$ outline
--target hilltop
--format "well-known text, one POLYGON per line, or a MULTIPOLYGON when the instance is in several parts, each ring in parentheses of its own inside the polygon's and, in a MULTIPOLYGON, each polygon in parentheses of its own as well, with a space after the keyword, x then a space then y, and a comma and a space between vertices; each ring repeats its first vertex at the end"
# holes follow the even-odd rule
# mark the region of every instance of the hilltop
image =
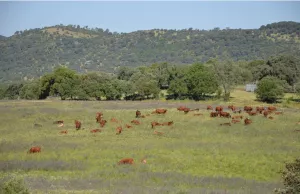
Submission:
POLYGON ((296 55, 300 53, 300 23, 292 22, 280 22, 265 25, 257 29, 221 29, 217 28, 210 30, 201 30, 192 28, 179 30, 156 29, 148 30, 142 30, 129 33, 120 33, 112 32, 99 28, 91 29, 86 26, 72 25, 65 26, 59 25, 22 31, 18 31, 11 37, 0 37, 0 82, 6 82, 9 80, 28 80, 43 75, 44 73, 52 71, 54 67, 60 64, 64 64, 78 72, 100 71, 109 72, 113 72, 120 66, 134 67, 161 62, 167 62, 175 64, 190 64, 196 62, 205 62, 211 57, 217 56, 222 57, 225 53, 235 60, 246 60, 265 59, 271 56, 282 54, 296 55))

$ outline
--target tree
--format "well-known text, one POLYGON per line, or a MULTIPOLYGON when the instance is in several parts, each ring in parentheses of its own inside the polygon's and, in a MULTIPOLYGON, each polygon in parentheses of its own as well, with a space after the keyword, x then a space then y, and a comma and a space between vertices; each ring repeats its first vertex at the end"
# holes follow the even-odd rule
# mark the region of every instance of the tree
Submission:
POLYGON ((173 94, 175 99, 176 99, 180 98, 179 99, 184 95, 188 93, 188 89, 186 81, 184 78, 177 78, 171 81, 169 86, 168 91, 169 94, 173 94))
POLYGON ((270 76, 268 76, 259 81, 259 82, 255 91, 257 99, 264 102, 272 103, 276 102, 279 98, 283 97, 284 94, 283 81, 278 79, 278 78, 270 76))
POLYGON ((207 94, 212 94, 217 90, 218 86, 218 84, 215 75, 207 68, 202 64, 196 63, 191 66, 188 71, 187 74, 186 81, 187 79, 187 86, 189 93, 193 99, 198 100, 203 97, 207 94))
POLYGON ((40 98, 41 92, 39 80, 31 82, 25 84, 20 91, 20 98, 29 100, 38 99, 40 98))
POLYGON ((231 91, 232 91, 237 84, 239 79, 237 69, 234 64, 232 60, 229 60, 226 56, 224 61, 221 62, 217 60, 219 59, 212 59, 207 63, 210 64, 211 64, 213 68, 215 76, 217 79, 224 92, 224 96, 223 97, 225 101, 228 101, 229 100, 231 91))

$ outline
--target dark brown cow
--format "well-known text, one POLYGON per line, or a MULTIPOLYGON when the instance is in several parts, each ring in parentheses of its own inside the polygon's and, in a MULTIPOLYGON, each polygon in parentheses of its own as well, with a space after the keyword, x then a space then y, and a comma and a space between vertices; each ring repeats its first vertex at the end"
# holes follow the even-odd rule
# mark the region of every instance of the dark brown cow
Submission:
POLYGON ((101 121, 103 117, 103 113, 101 112, 97 112, 96 115, 96 122, 99 123, 101 122, 99 121, 101 121))
POLYGON ((230 110, 234 111, 238 108, 232 105, 230 105, 229 104, 228 109, 232 109, 230 110))
POLYGON ((264 117, 267 117, 269 113, 269 111, 264 111, 263 113, 264 117))
POLYGON ((185 111, 183 110, 187 107, 183 106, 181 106, 176 109, 179 111, 185 111))
POLYGON ((117 135, 121 134, 122 130, 122 127, 120 126, 116 128, 116 133, 117 135))
POLYGON ((134 160, 131 158, 125 158, 121 160, 118 162, 118 165, 125 164, 132 164, 130 165, 134 164, 134 160))
POLYGON ((276 111, 277 109, 277 108, 273 106, 269 106, 268 109, 268 110, 272 111, 276 111))
POLYGON ((183 110, 186 115, 190 110, 190 108, 184 108, 184 110, 183 110))
POLYGON ((161 125, 165 126, 169 126, 173 125, 174 122, 172 121, 168 121, 170 122, 165 122, 162 124, 161 125))
POLYGON ((264 107, 256 107, 256 111, 260 113, 261 115, 265 109, 264 107))
POLYGON ((81 122, 77 120, 75 120, 75 126, 78 131, 81 127, 81 122))
POLYGON ((138 109, 136 112, 136 118, 140 118, 141 117, 141 113, 138 109))
POLYGON ((101 120, 100 122, 100 126, 103 128, 107 122, 107 120, 101 120))
POLYGON ((257 112, 251 111, 253 112, 250 111, 248 112, 247 112, 250 116, 254 116, 257 115, 257 112))
POLYGON ((248 125, 252 123, 252 120, 248 119, 250 118, 245 118, 244 123, 246 125, 248 125))
POLYGON ((207 106, 207 110, 213 110, 213 107, 209 105, 207 106))
POLYGON ((28 152, 29 153, 37 153, 41 152, 41 147, 37 146, 33 147, 32 146, 28 152))
POLYGON ((272 120, 275 118, 271 116, 267 117, 272 120))
POLYGON ((236 115, 231 117, 233 118, 231 119, 243 119, 243 116, 241 115, 236 115))
POLYGON ((250 106, 244 106, 244 111, 248 112, 253 110, 254 109, 250 106))
POLYGON ((220 117, 224 117, 229 118, 231 117, 230 113, 221 111, 219 113, 220 117))
POLYGON ((124 126, 127 128, 132 128, 132 126, 127 124, 124 126))
POLYGON ((132 124, 139 125, 141 123, 137 120, 132 120, 131 122, 132 124))
POLYGON ((210 115, 210 117, 216 117, 220 114, 217 112, 211 112, 210 115))

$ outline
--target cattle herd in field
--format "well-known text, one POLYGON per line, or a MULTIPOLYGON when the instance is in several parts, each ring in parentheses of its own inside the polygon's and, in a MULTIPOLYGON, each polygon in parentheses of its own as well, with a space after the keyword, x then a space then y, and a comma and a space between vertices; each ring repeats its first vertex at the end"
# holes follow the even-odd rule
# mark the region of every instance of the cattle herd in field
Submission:
MULTIPOLYGON (((274 119, 274 117, 269 115, 274 114, 279 115, 284 113, 280 111, 277 111, 276 107, 272 106, 266 107, 258 107, 254 108, 250 106, 244 106, 244 109, 238 109, 236 106, 230 105, 226 108, 231 112, 225 112, 223 106, 216 106, 214 110, 212 106, 207 106, 206 110, 210 111, 210 117, 216 117, 231 118, 231 122, 222 123, 221 126, 229 126, 239 123, 243 120, 244 125, 248 125, 252 123, 252 120, 248 117, 244 118, 244 116, 240 113, 244 112, 250 116, 254 116, 260 114, 269 119, 274 119)), ((143 118, 151 116, 151 114, 158 114, 162 115, 167 113, 167 109, 157 109, 150 114, 142 115, 141 111, 137 110, 135 118, 143 118)), ((105 120, 102 112, 96 112, 96 121, 102 129, 107 124, 107 120, 105 120)), ((161 123, 154 121, 150 123, 153 130, 157 126, 172 126, 174 122, 173 121, 169 121, 161 123)), ((181 106, 176 109, 185 113, 183 114, 187 114, 190 112, 199 111, 199 109, 191 109, 184 106, 181 106)), ((124 158, 117 163, 120 164, 134 164, 134 160, 131 158, 124 158)), ((140 121, 135 119, 130 122, 132 124, 125 124, 124 127, 127 128, 131 128, 135 125, 140 125, 141 123, 140 121)), ((32 147, 27 153, 37 153, 41 152, 41 147, 32 147)), ((82 125, 81 121, 75 120, 75 129, 77 130, 81 129, 82 125)), ((122 124, 121 126, 116 127, 116 135, 120 135, 123 130, 122 124)), ((119 124, 123 122, 115 118, 111 118, 110 122, 119 124)), ((59 128, 64 126, 64 121, 60 120, 53 123, 58 124, 59 128)), ((98 133, 102 131, 101 129, 94 129, 89 131, 92 133, 98 133)), ((162 135, 165 133, 154 130, 154 135, 162 135)), ((62 130, 59 134, 68 134, 68 130, 62 130)), ((193 114, 193 116, 202 116, 203 114, 198 112, 193 114)), ((142 163, 146 163, 146 159, 144 157, 141 161, 142 163)))

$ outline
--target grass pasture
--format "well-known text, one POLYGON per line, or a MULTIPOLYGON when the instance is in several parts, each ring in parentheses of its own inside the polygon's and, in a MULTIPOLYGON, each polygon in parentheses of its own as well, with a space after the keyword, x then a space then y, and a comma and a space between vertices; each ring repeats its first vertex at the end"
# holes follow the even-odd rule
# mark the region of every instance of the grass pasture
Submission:
POLYGON ((272 193, 275 188, 282 187, 279 171, 284 167, 284 162, 293 160, 300 155, 300 133, 293 130, 300 128, 297 124, 300 115, 296 109, 284 109, 284 115, 273 115, 275 120, 269 120, 260 115, 251 117, 253 124, 246 126, 240 123, 229 126, 220 126, 219 123, 230 122, 227 118, 210 118, 209 113, 202 102, 171 102, 153 101, 129 102, 48 101, 0 101, 1 116, 0 141, 0 182, 12 176, 22 177, 32 193, 173 193, 272 193), (154 115, 139 119, 142 124, 127 130, 124 125, 135 119, 135 110, 139 109, 143 114, 151 113, 154 109, 159 107, 168 109, 167 115, 154 115), (100 128, 95 119, 95 113, 99 111, 104 112, 104 117, 108 122, 101 133, 91 134, 90 129, 100 128), (186 105, 193 108, 199 108, 203 116, 193 116, 193 111, 185 115, 175 109, 180 105, 186 105), (165 133, 161 136, 153 134, 150 123, 154 121, 163 122, 174 120, 174 126, 158 126, 155 130, 165 133), (118 160, 126 157, 131 157, 135 159, 136 165, 117 165, 118 160), (31 146, 42 146, 42 152, 35 154, 26 153, 31 146), (80 120, 84 129, 75 131, 74 119, 80 120), (57 120, 64 120, 65 126, 61 128, 51 122, 57 120), (123 125, 123 131, 119 136, 115 130, 118 125, 123 125), (118 124, 109 121, 112 117, 122 121, 118 124), (146 165, 139 162, 144 157, 148 160, 146 165), (68 130, 68 134, 58 134, 62 130, 68 130), (35 128, 34 123, 43 125, 35 128))

